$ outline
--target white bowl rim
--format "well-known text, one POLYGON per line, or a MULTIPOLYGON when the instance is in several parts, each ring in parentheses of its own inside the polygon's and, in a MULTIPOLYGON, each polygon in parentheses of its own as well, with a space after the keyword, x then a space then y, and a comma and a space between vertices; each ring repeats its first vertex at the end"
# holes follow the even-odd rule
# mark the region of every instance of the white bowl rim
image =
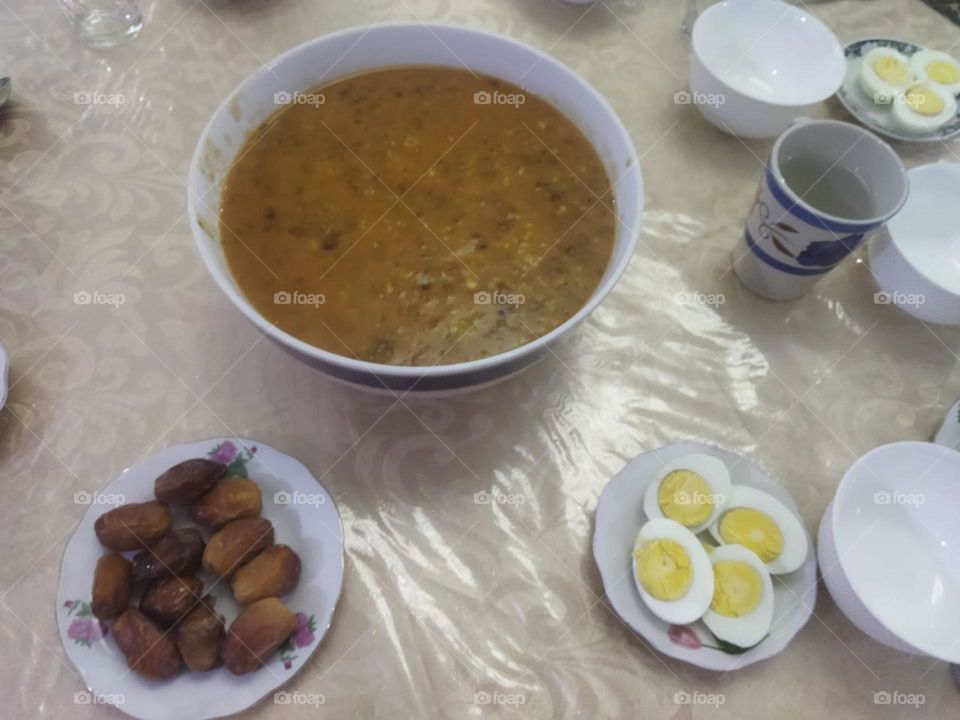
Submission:
POLYGON ((869 596, 855 583, 848 570, 849 560, 841 547, 840 522, 842 504, 852 482, 851 477, 861 466, 865 466, 878 455, 898 451, 911 451, 929 453, 936 450, 941 456, 937 462, 953 454, 956 462, 960 464, 960 452, 948 447, 925 441, 909 440, 889 443, 874 448, 855 460, 843 475, 832 502, 833 509, 830 519, 839 565, 849 585, 857 599, 886 630, 906 644, 932 657, 937 657, 928 649, 915 643, 913 639, 905 637, 886 623, 869 596))
MULTIPOLYGON (((902 260, 925 281, 933 285, 938 289, 955 298, 960 298, 960 291, 956 288, 949 288, 942 284, 939 279, 926 273, 914 264, 910 257, 903 249, 903 242, 909 242, 909 236, 902 233, 895 234, 890 224, 898 215, 899 211, 887 223, 886 231, 890 239, 891 244, 895 247, 902 260)), ((951 162, 943 159, 916 166, 906 172, 910 178, 910 197, 899 210, 903 210, 912 198, 916 197, 913 181, 913 177, 930 171, 935 168, 942 168, 947 165, 946 170, 956 177, 960 185, 960 162, 951 162)))
POLYGON ((579 84, 592 97, 604 114, 608 115, 629 152, 628 169, 618 178, 609 178, 613 188, 630 173, 636 173, 640 199, 633 223, 625 220, 628 232, 624 240, 625 251, 621 260, 610 268, 613 272, 599 284, 585 304, 573 315, 548 333, 518 347, 486 358, 453 364, 422 366, 391 365, 355 359, 313 346, 282 330, 265 319, 248 301, 225 273, 221 272, 212 250, 199 240, 201 234, 207 235, 196 220, 198 202, 188 188, 188 216, 194 241, 205 267, 221 290, 248 320, 273 339, 301 354, 351 371, 371 374, 379 380, 381 375, 394 378, 417 379, 449 376, 486 371, 536 352, 570 331, 591 314, 613 289, 628 266, 637 246, 643 213, 643 185, 638 156, 631 137, 609 101, 576 72, 544 51, 526 43, 498 33, 451 23, 411 21, 400 21, 371 25, 356 25, 304 41, 271 59, 241 81, 218 106, 206 124, 198 139, 189 168, 188 179, 200 171, 206 141, 217 119, 230 110, 231 105, 243 89, 256 78, 271 72, 272 68, 314 44, 357 34, 361 39, 373 31, 405 29, 454 31, 481 36, 488 40, 517 46, 540 56, 539 62, 550 64, 568 76, 571 82, 579 84))
POLYGON ((732 3, 736 4, 742 0, 726 0, 712 5, 702 12, 695 22, 691 32, 691 49, 705 69, 718 83, 731 92, 770 106, 782 108, 802 108, 817 104, 833 96, 842 85, 846 74, 846 62, 843 47, 829 26, 811 12, 801 7, 786 4, 780 0, 748 0, 746 1, 773 6, 784 6, 783 19, 790 15, 801 15, 811 20, 811 26, 824 33, 824 36, 832 40, 838 59, 836 83, 829 83, 836 86, 828 92, 817 95, 808 100, 790 102, 774 100, 760 96, 751 91, 733 87, 716 73, 709 63, 704 59, 699 49, 700 39, 704 31, 701 22, 705 19, 717 15, 732 3))

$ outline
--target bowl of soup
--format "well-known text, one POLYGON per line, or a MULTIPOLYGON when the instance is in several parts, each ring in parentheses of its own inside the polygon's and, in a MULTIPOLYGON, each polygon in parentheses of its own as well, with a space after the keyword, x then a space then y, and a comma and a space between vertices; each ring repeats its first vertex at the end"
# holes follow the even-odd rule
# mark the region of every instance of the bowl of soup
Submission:
POLYGON ((601 95, 564 65, 534 48, 503 36, 455 26, 400 23, 345 30, 307 42, 275 58, 240 84, 214 114, 198 141, 188 176, 188 215, 200 256, 216 283, 243 315, 289 352, 334 378, 380 390, 438 391, 477 386, 503 379, 531 365, 587 317, 614 287, 633 254, 642 219, 643 189, 638 157, 626 129, 601 95))

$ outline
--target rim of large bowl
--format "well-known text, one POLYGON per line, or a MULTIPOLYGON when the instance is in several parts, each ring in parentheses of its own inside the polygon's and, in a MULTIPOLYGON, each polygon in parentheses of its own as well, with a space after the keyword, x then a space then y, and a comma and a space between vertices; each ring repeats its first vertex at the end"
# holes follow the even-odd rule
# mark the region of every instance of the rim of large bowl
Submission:
POLYGON ((756 3, 770 5, 785 6, 781 20, 789 15, 801 15, 812 20, 812 26, 824 33, 825 37, 832 38, 838 60, 835 82, 831 84, 832 88, 829 92, 819 93, 805 101, 788 102, 762 97, 752 91, 734 87, 718 75, 712 66, 704 58, 699 47, 705 25, 704 18, 709 19, 721 12, 724 6, 741 0, 727 0, 727 2, 714 4, 700 14, 694 24, 691 34, 691 50, 712 78, 726 89, 755 101, 776 107, 789 108, 802 108, 821 103, 836 93, 842 85, 846 72, 846 62, 843 46, 828 25, 812 13, 794 5, 788 5, 780 0, 747 0, 756 3))
MULTIPOLYGON (((922 448, 923 453, 936 449, 941 451, 944 457, 954 454, 960 461, 960 453, 951 448, 933 443, 913 440, 888 443, 874 448, 858 458, 847 470, 842 477, 832 502, 833 511, 830 519, 838 561, 842 572, 855 596, 881 626, 904 643, 932 657, 938 657, 927 647, 916 643, 912 638, 906 637, 888 624, 884 619, 883 613, 879 612, 875 603, 852 578, 849 572, 849 559, 844 560, 846 554, 841 546, 840 519, 842 506, 852 481, 851 477, 861 466, 865 466, 878 455, 891 452, 894 448, 905 450, 922 448)), ((957 662, 960 658, 957 657, 950 662, 957 662)))
POLYGON ((205 267, 220 289, 245 317, 266 334, 293 350, 307 356, 351 371, 395 378, 433 378, 480 372, 500 366, 534 353, 573 329, 597 308, 616 285, 630 263, 638 242, 644 206, 643 179, 635 146, 621 119, 603 95, 572 69, 548 53, 523 42, 498 33, 447 23, 428 23, 406 21, 351 27, 310 39, 279 54, 242 80, 219 105, 206 124, 198 139, 190 165, 188 178, 199 172, 205 143, 217 118, 229 110, 232 102, 253 80, 314 44, 345 36, 358 35, 362 38, 373 32, 402 29, 459 32, 518 47, 539 56, 539 61, 552 65, 589 94, 602 112, 609 117, 629 153, 627 170, 618 178, 609 178, 614 188, 630 174, 635 175, 639 198, 635 216, 620 221, 629 228, 624 238, 615 240, 615 248, 622 242, 625 251, 622 258, 610 267, 612 271, 598 286, 586 303, 573 315, 550 332, 513 349, 485 358, 452 364, 425 366, 392 365, 355 359, 316 347, 297 338, 269 322, 249 303, 227 272, 221 272, 212 250, 201 237, 206 236, 212 244, 216 242, 197 223, 197 202, 188 188, 188 216, 194 241, 205 267))

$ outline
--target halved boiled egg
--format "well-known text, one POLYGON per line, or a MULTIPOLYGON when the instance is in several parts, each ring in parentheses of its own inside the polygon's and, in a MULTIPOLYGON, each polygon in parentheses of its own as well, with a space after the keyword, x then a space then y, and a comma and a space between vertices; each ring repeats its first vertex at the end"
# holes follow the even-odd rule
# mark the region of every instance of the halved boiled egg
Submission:
POLYGON ((897 99, 893 106, 892 115, 897 125, 903 130, 909 133, 920 134, 934 131, 951 121, 955 117, 957 109, 956 99, 951 93, 931 83, 919 83, 908 88, 902 97, 897 99))
POLYGON ((784 574, 794 571, 804 563, 808 553, 808 537, 801 520, 783 504, 769 494, 752 487, 738 485, 731 488, 730 496, 718 520, 710 529, 710 534, 723 545, 742 545, 755 554, 771 574, 784 574))
POLYGON ((655 481, 648 486, 644 496, 644 511, 648 519, 664 517, 674 520, 695 533, 702 531, 714 523, 723 507, 731 486, 729 471, 721 460, 706 454, 695 453, 686 455, 666 463, 655 481))
POLYGON ((675 521, 664 517, 647 521, 639 530, 633 551, 632 566, 635 583, 645 605, 659 618, 669 623, 681 625, 693 622, 702 617, 711 603, 714 591, 713 571, 706 551, 693 533, 675 521))
POLYGON ((772 581, 768 570, 755 554, 741 545, 725 545, 716 548, 710 556, 714 573, 714 594, 709 608, 703 617, 703 621, 711 632, 719 639, 744 648, 752 647, 761 641, 769 632, 772 623, 774 604, 772 581))
POLYGON ((866 94, 877 104, 889 104, 915 81, 908 58, 900 52, 888 47, 878 47, 871 50, 864 55, 861 62, 860 83, 866 94))
POLYGON ((960 62, 947 53, 926 49, 915 52, 910 61, 910 68, 920 82, 935 84, 954 95, 960 94, 960 62))

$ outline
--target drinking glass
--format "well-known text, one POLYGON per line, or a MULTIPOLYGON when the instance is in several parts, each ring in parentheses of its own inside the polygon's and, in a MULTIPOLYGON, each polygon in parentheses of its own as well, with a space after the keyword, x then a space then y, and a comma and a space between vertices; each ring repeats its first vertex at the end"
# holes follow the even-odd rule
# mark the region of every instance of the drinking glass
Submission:
POLYGON ((100 49, 116 47, 132 40, 137 37, 143 26, 142 16, 134 0, 58 0, 61 10, 77 29, 82 39, 89 47, 100 49))

